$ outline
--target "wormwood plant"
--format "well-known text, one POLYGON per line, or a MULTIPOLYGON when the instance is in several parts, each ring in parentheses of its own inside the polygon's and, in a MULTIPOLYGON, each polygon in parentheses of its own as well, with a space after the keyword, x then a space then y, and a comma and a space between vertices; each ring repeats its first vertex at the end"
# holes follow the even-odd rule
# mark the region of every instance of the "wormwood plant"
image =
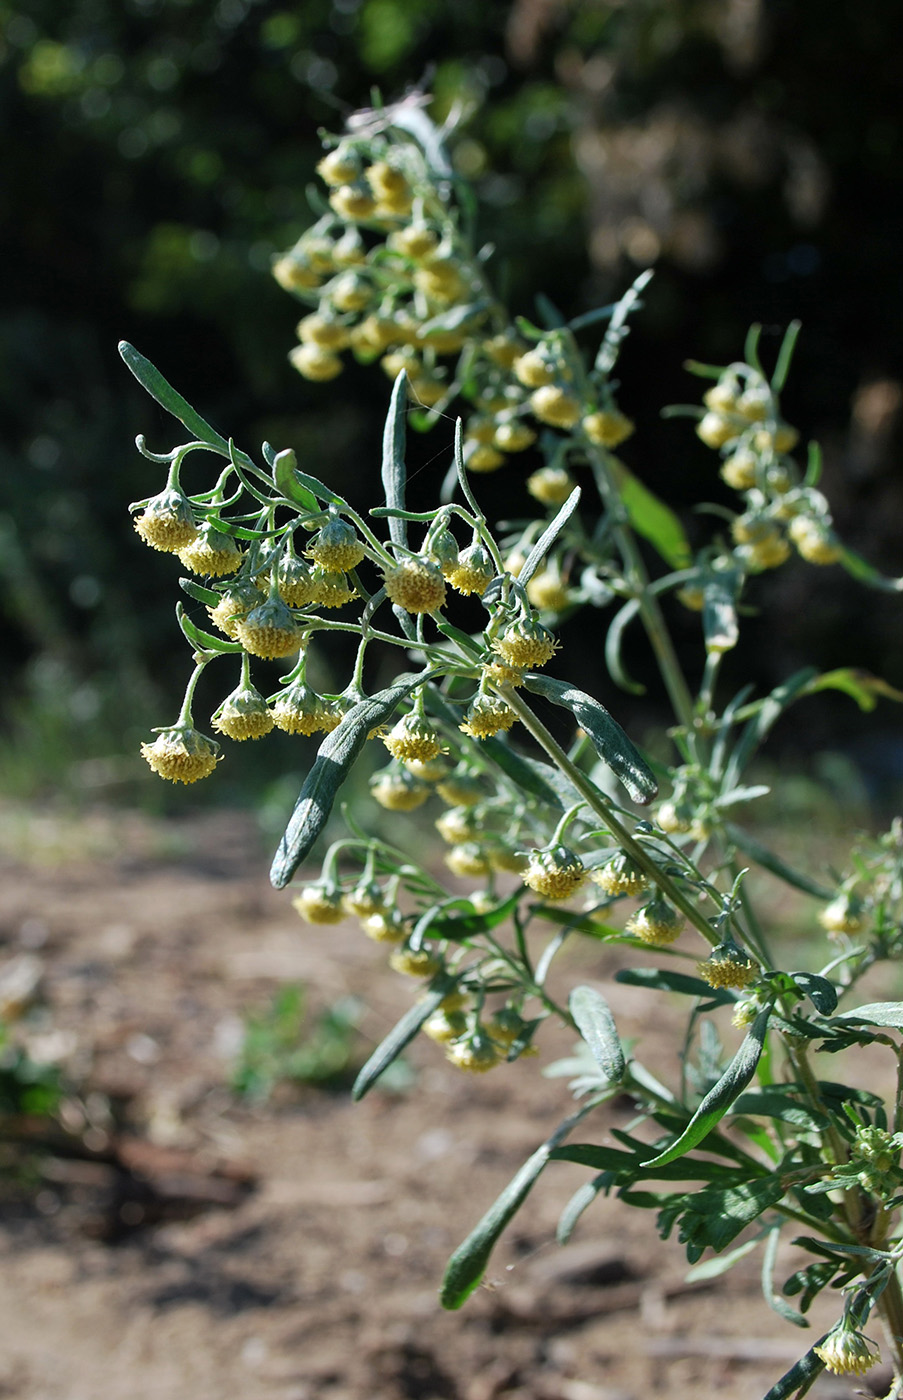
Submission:
POLYGON ((225 674, 211 728, 230 741, 259 740, 276 726, 292 734, 325 734, 273 863, 272 882, 282 889, 312 853, 343 783, 365 747, 389 756, 370 781, 375 804, 406 813, 438 798, 449 883, 381 837, 377 809, 346 813, 349 834, 335 841, 293 901, 304 920, 325 926, 352 915, 424 989, 357 1077, 360 1098, 421 1029, 464 1071, 491 1071, 528 1053, 550 1015, 579 1031, 582 1053, 565 1067, 579 1105, 529 1159, 449 1262, 440 1297, 457 1309, 480 1282, 494 1244, 550 1161, 579 1162, 591 1173, 560 1218, 561 1241, 600 1194, 656 1212, 663 1237, 676 1229, 691 1261, 711 1276, 758 1248, 766 1303, 800 1329, 817 1294, 837 1291, 839 1319, 769 1391, 768 1400, 804 1394, 822 1370, 861 1374, 878 1359, 877 1312, 900 1394, 902 1373, 903 1002, 857 1003, 856 988, 868 969, 903 952, 903 823, 852 848, 847 873, 796 870, 746 831, 742 810, 767 790, 749 779, 749 767, 783 711, 824 688, 840 688, 868 709, 889 687, 855 670, 798 671, 768 695, 727 691, 719 674, 764 570, 838 564, 873 586, 894 588, 836 538, 813 444, 801 466, 780 403, 798 327, 790 327, 770 372, 761 363, 755 327, 741 359, 725 367, 688 364, 709 386, 689 414, 737 501, 694 555, 678 518, 613 452, 635 429, 617 407, 613 369, 648 273, 617 303, 566 322, 540 297, 541 325, 510 317, 487 278, 487 253, 474 243, 474 203, 419 105, 359 114, 343 136, 326 138, 316 221, 274 265, 275 278, 307 307, 291 359, 303 376, 322 381, 342 372, 344 352, 379 363, 393 382, 375 504, 366 517, 299 465, 292 449, 264 446, 257 462, 209 426, 132 347, 121 347, 127 365, 192 436, 166 454, 138 448, 167 474, 162 491, 134 505, 136 530, 150 546, 176 554, 188 573, 177 615, 196 661, 179 716, 141 749, 155 773, 187 784, 215 771, 220 745, 194 726, 194 688, 209 665, 225 674), (592 986, 577 987, 564 1004, 553 973, 560 948, 575 938, 626 944, 643 957, 617 980, 685 1000, 687 1026, 676 1083, 662 1084, 619 1040, 615 1013, 592 986), (598 700, 544 670, 568 670, 554 635, 559 622, 583 609, 593 635, 605 633, 608 671, 622 691, 637 691, 621 660, 625 630, 643 628, 674 712, 671 764, 651 764, 598 700), (757 865, 814 901, 811 966, 787 969, 743 877, 757 865), (444 429, 451 404, 459 415, 450 468, 432 510, 411 512, 405 502, 405 427, 444 429), (536 517, 496 528, 480 508, 479 473, 517 470, 517 454, 530 449, 536 517), (866 1047, 885 1052, 901 1086, 891 1100, 820 1075, 814 1056, 866 1047), (325 629, 356 638, 356 660, 340 693, 320 695, 306 681, 307 658, 325 629), (666 621, 669 594, 698 613, 704 662, 696 694, 679 666, 666 621), (208 489, 189 494, 180 477, 192 454, 223 463, 208 489), (812 1258, 780 1286, 774 1277, 780 1240, 791 1236, 812 1258), (485 625, 473 635, 454 621, 460 595, 481 598, 485 625), (572 717, 574 736, 566 748, 545 725, 549 701, 572 717), (367 661, 399 658, 392 684, 370 694, 367 661), (629 1131, 610 1126, 604 1105, 616 1096, 636 1106, 629 1131), (744 1033, 731 1059, 712 1029, 744 1033), (283 661, 281 680, 266 679, 271 661, 283 661))

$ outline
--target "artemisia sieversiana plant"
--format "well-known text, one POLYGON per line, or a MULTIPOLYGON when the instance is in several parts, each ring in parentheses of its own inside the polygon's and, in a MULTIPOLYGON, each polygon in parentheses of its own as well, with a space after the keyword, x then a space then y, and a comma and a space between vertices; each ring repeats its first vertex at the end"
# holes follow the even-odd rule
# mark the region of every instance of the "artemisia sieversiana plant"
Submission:
POLYGON ((561 1217, 562 1241, 600 1193, 655 1211, 664 1237, 676 1228, 690 1260, 711 1275, 758 1247, 767 1303, 800 1328, 817 1293, 838 1289, 840 1318, 770 1390, 768 1400, 804 1394, 822 1370, 860 1374, 879 1356, 866 1330, 879 1315, 896 1377, 903 1377, 903 1305, 898 1268, 903 1249, 903 1088, 889 1100, 817 1075, 812 1052, 884 1047, 903 1084, 903 1003, 856 1004, 856 984, 875 962, 903 952, 903 824, 853 849, 847 877, 794 869, 745 830, 741 809, 766 791, 747 771, 783 710, 826 686, 848 691, 865 709, 890 688, 858 671, 798 671, 767 696, 723 693, 719 671, 763 570, 839 563, 871 586, 894 588, 838 540, 819 480, 820 454, 813 444, 801 466, 779 404, 799 327, 790 327, 770 374, 761 364, 755 327, 738 362, 688 367, 710 385, 689 414, 737 502, 710 541, 694 555, 679 519, 613 452, 635 429, 618 407, 612 373, 648 273, 617 303, 567 322, 540 296, 543 326, 510 315, 493 290, 474 229, 474 203, 419 102, 358 114, 344 135, 325 138, 317 221, 274 264, 275 279, 305 306, 291 363, 309 380, 332 380, 348 355, 379 365, 393 383, 375 505, 367 517, 299 466, 290 446, 254 460, 211 428, 131 346, 121 347, 127 366, 192 436, 164 455, 138 448, 167 472, 162 491, 134 506, 136 530, 150 546, 176 555, 187 572, 177 616, 196 660, 180 715, 141 750, 159 776, 187 784, 214 772, 220 744, 194 726, 196 679, 213 663, 229 677, 208 726, 229 741, 261 740, 273 729, 324 737, 272 866, 273 884, 284 888, 313 851, 344 781, 364 749, 385 754, 369 785, 379 807, 406 813, 436 802, 449 883, 379 836, 378 812, 357 811, 293 901, 309 924, 331 924, 351 915, 424 990, 358 1076, 360 1097, 421 1030, 463 1071, 491 1071, 530 1052, 546 1018, 557 1017, 580 1033, 581 1054, 564 1066, 580 1105, 540 1147, 450 1260, 440 1296, 456 1309, 481 1281, 492 1247, 550 1160, 580 1162, 592 1173, 561 1217), (578 986, 563 1003, 553 977, 556 953, 572 938, 626 944, 645 956, 617 980, 685 999, 690 1047, 704 1024, 731 1023, 745 1033, 733 1058, 706 1050, 675 1086, 664 1084, 622 1047, 612 1011, 597 989, 578 986), (628 626, 644 628, 674 715, 672 764, 651 764, 599 701, 546 669, 568 672, 555 628, 582 608, 607 618, 606 665, 615 684, 632 692, 620 646, 628 626), (743 878, 756 865, 812 898, 822 933, 807 971, 785 970, 743 878), (445 431, 451 414, 459 419, 448 472, 433 510, 406 508, 406 425, 445 431), (512 469, 530 448, 536 517, 499 532, 480 508, 479 474, 512 469), (307 658, 326 629, 357 638, 356 660, 340 693, 318 694, 307 681, 307 658), (670 594, 699 614, 703 680, 694 694, 678 661, 661 604, 670 594), (224 463, 209 490, 188 496, 179 481, 183 461, 199 451, 224 463), (778 1287, 772 1279, 780 1240, 788 1229, 813 1260, 778 1287), (367 657, 399 656, 394 682, 368 694, 367 657), (475 635, 455 623, 459 597, 481 598, 485 624, 475 635), (571 715, 572 740, 565 748, 540 718, 549 701, 571 715), (637 1108, 630 1132, 606 1125, 604 1105, 617 1095, 637 1108))

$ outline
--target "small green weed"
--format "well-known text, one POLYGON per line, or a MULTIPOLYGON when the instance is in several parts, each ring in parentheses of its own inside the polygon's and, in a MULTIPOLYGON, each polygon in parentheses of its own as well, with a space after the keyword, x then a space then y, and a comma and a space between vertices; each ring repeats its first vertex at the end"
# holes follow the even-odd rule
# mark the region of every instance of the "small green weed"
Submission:
POLYGON ((243 1043, 230 1081, 233 1092, 254 1102, 266 1102, 279 1084, 310 1084, 329 1089, 345 1088, 353 1081, 355 1071, 357 1032, 362 1006, 355 997, 343 997, 311 1019, 308 1015, 306 990, 302 985, 290 984, 279 989, 262 1013, 248 1016, 243 1043))

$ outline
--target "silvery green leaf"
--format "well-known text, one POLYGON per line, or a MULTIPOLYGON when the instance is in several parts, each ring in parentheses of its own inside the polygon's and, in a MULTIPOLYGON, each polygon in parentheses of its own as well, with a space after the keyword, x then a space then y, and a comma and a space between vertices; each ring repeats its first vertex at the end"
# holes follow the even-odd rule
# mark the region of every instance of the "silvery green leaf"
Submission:
POLYGON ((525 683, 527 688, 571 712, 577 723, 588 735, 599 757, 611 768, 623 785, 633 801, 645 805, 657 795, 658 787, 654 774, 621 727, 601 704, 591 696, 568 683, 534 673, 529 673, 525 683))

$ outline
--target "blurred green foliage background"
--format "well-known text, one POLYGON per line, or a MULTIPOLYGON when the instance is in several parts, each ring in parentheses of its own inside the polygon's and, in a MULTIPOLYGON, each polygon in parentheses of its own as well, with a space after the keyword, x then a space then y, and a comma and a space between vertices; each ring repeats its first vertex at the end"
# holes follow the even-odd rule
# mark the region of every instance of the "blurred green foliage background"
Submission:
MULTIPOLYGON (((178 428, 135 385, 115 354, 120 337, 134 342, 217 427, 253 453, 263 438, 296 449, 302 462, 366 507, 390 385, 376 369, 352 368, 328 386, 304 383, 286 362, 298 308, 268 277, 270 255, 290 244, 311 219, 304 193, 319 154, 318 127, 336 130, 376 85, 389 100, 419 83, 435 95, 434 116, 463 111, 454 159, 477 186, 499 286, 514 311, 529 314, 539 287, 570 314, 613 299, 644 265, 658 272, 623 358, 622 406, 641 426, 624 455, 653 488, 680 504, 730 497, 685 421, 661 421, 660 406, 699 394, 680 364, 689 356, 715 362, 738 356, 749 322, 764 321, 766 354, 796 315, 805 327, 786 401, 787 417, 826 446, 825 487, 844 538, 887 572, 901 574, 903 349, 901 51, 896 2, 888 0, 532 0, 312 0, 291 4, 253 0, 0 0, 0 72, 3 264, 7 274, 0 329, 4 431, 0 454, 0 626, 3 789, 28 796, 48 788, 115 796, 145 777, 132 753, 150 725, 172 721, 190 663, 172 616, 177 568, 146 550, 130 528, 125 505, 163 486, 131 444, 139 431, 157 451, 178 441, 178 428)), ((778 617, 752 621, 742 672, 767 687, 803 663, 864 665, 903 686, 898 599, 856 590, 841 572, 790 566, 761 581, 761 596, 778 617)), ((280 737, 235 758, 217 781, 218 797, 244 791, 252 771, 299 767, 297 740, 280 737)), ((843 743, 850 702, 828 698, 788 740, 812 749, 843 743)), ((445 467, 449 443, 435 435, 412 443, 412 467, 428 498, 445 467)), ((651 700, 628 702, 636 732, 660 719, 651 700)), ((682 644, 696 643, 696 619, 674 617, 682 644)), ((513 475, 486 485, 510 501, 513 475)), ((575 651, 571 672, 593 679, 575 651)))

